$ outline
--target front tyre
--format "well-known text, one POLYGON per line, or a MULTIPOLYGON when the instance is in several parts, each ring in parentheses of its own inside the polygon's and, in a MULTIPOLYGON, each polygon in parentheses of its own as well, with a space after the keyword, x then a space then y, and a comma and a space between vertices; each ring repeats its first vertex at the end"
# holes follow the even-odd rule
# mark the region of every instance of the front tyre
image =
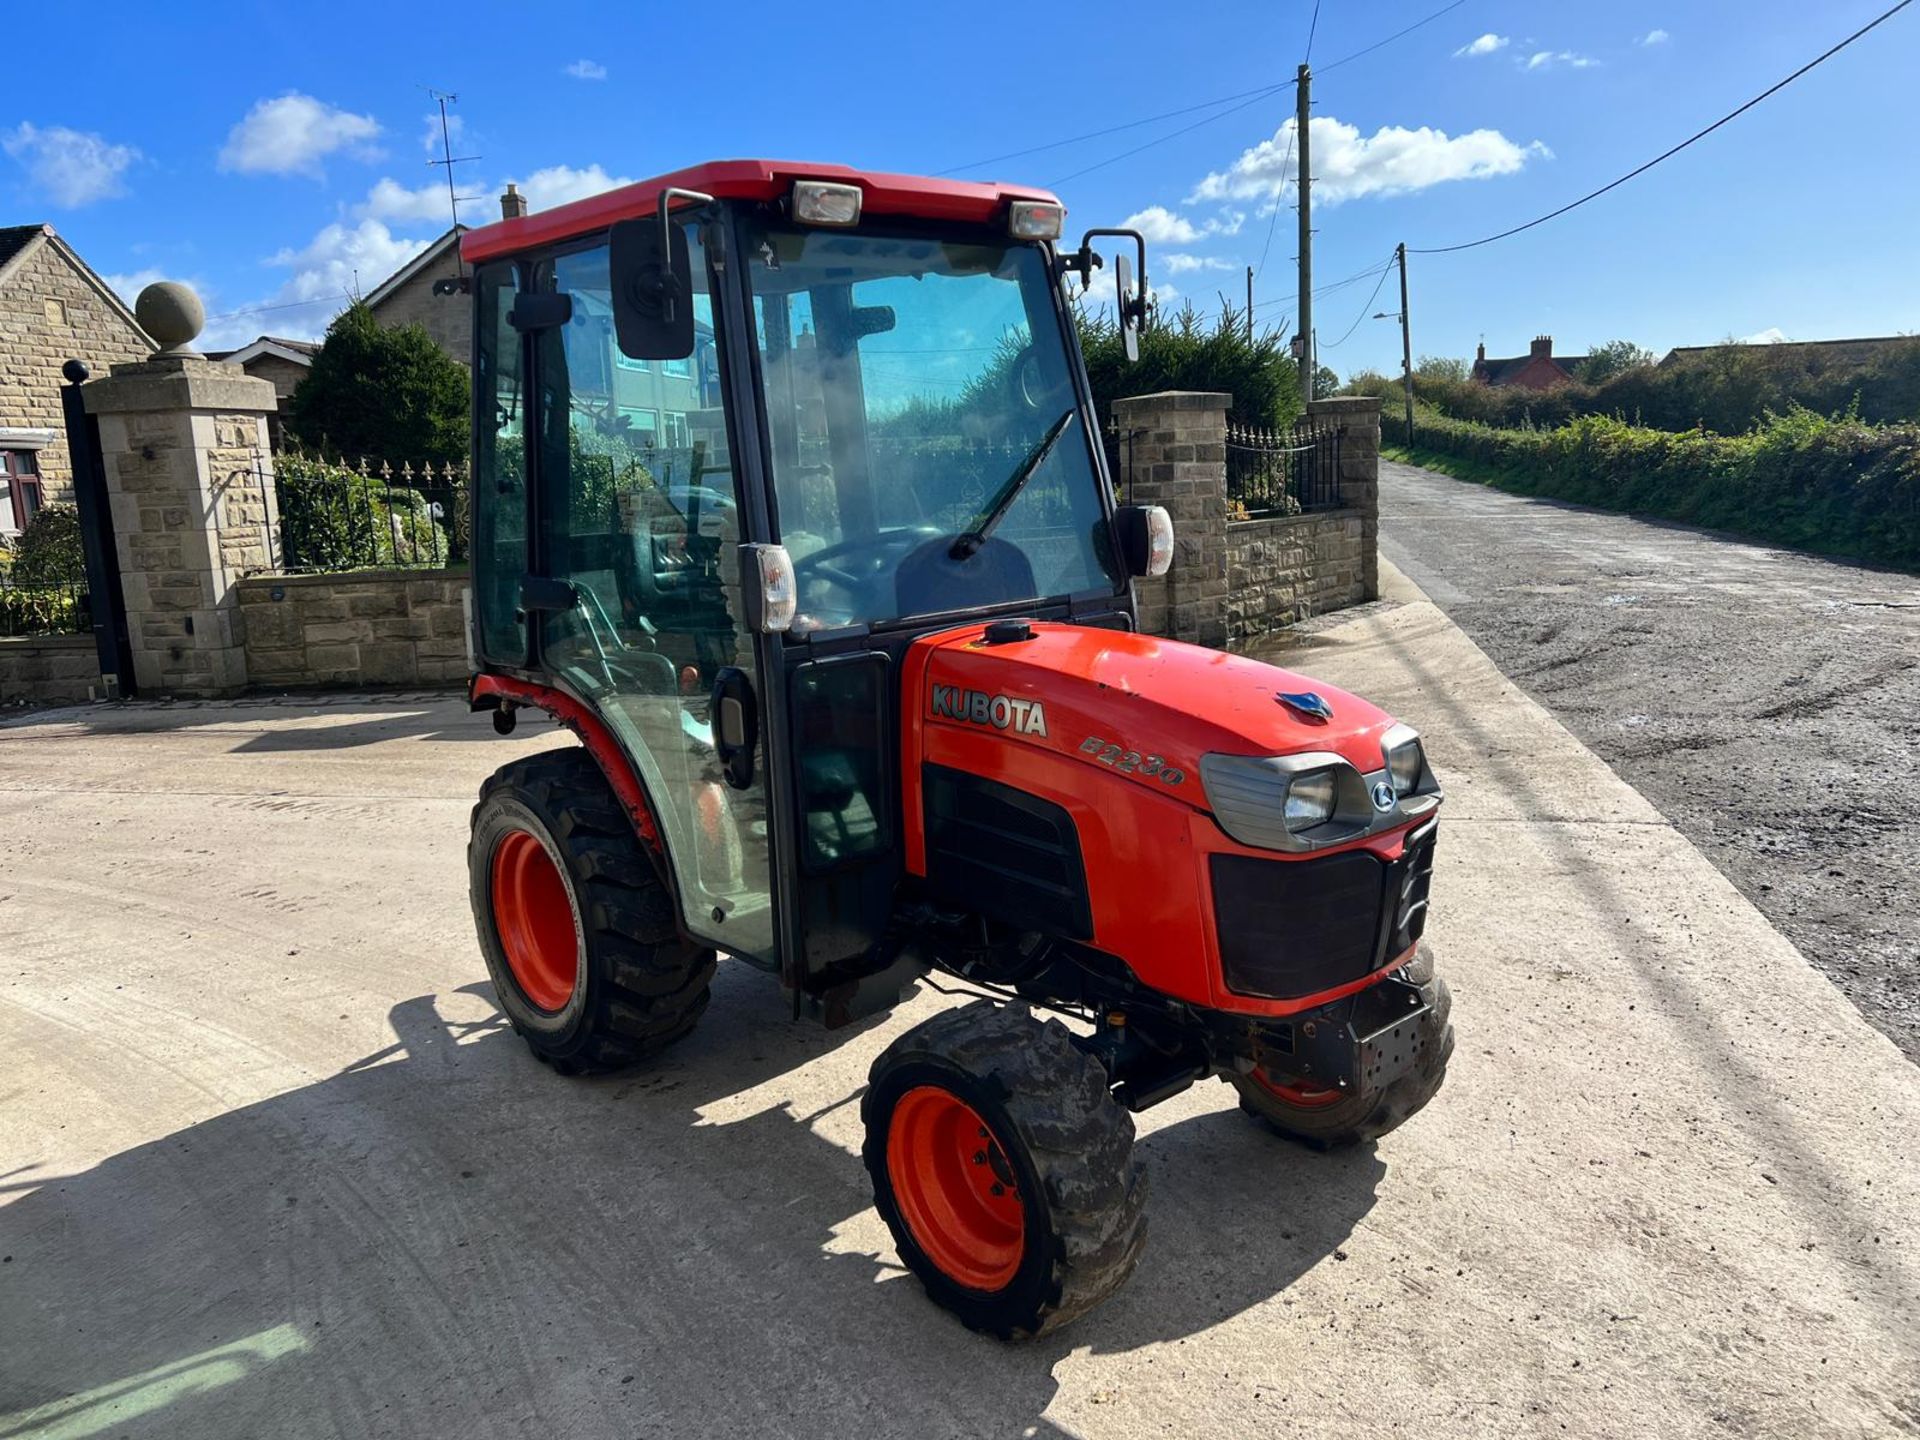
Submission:
POLYGON ((902 1035, 873 1065, 862 1109, 866 1132, 864 1159, 873 1181, 876 1207, 891 1231, 900 1257, 933 1299, 971 1328, 1007 1340, 1030 1337, 1065 1324, 1106 1298, 1130 1275, 1145 1241, 1146 1178, 1134 1157, 1132 1117, 1112 1099, 1104 1067, 1077 1047, 1063 1025, 983 1002, 943 1013, 902 1035))
POLYGON ((680 937, 671 897, 595 760, 583 749, 562 749, 511 762, 485 781, 473 813, 469 858, 471 898, 479 939, 501 1008, 535 1055, 564 1075, 621 1069, 659 1050, 691 1031, 708 1001, 715 956, 680 937))
POLYGON ((1228 1078, 1239 1093, 1242 1110, 1272 1132, 1322 1150, 1374 1140, 1397 1128, 1431 1101, 1444 1081, 1454 1042, 1450 1018, 1450 993, 1444 981, 1435 976, 1431 950, 1423 941, 1399 976, 1420 987, 1429 1006, 1418 1035, 1419 1057, 1408 1072, 1380 1090, 1354 1095, 1270 1076, 1261 1069, 1228 1078))

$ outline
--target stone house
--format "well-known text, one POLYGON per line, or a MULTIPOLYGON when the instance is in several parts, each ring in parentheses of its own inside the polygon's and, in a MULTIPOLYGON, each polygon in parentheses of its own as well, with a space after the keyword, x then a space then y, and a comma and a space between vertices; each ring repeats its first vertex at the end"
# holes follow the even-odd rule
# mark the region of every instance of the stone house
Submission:
POLYGON ((471 302, 462 296, 435 296, 431 290, 435 281, 445 278, 456 278, 463 273, 458 253, 458 240, 468 227, 456 225, 366 295, 364 302, 380 325, 389 329, 418 323, 443 350, 462 365, 470 365, 472 344, 471 302))
POLYGON ((1544 336, 1535 337, 1526 356, 1488 359, 1484 342, 1479 345, 1471 374, 1472 381, 1497 387, 1513 386, 1541 392, 1574 381, 1578 370, 1588 356, 1555 357, 1552 348, 1552 337, 1544 336))
POLYGON ((231 351, 210 353, 207 358, 240 367, 250 377, 266 380, 272 384, 280 407, 278 412, 268 417, 269 440, 277 452, 283 442, 283 419, 293 392, 310 372, 314 355, 320 347, 320 342, 262 335, 247 345, 231 351))
POLYGON ((62 367, 70 358, 84 361, 95 376, 105 375, 111 363, 143 360, 156 348, 141 330, 131 310, 48 224, 0 227, 0 536, 19 532, 42 504, 71 498, 72 476, 61 405, 62 367))

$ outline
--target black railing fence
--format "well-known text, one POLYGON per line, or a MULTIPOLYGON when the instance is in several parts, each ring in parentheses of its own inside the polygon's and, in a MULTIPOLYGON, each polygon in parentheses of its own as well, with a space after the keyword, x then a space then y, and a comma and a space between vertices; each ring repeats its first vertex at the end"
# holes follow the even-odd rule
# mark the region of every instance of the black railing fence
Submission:
POLYGON ((371 568, 438 568, 464 563, 468 554, 469 478, 465 465, 360 460, 328 462, 296 454, 281 454, 272 460, 278 525, 269 529, 269 561, 278 573, 319 573, 371 568))
POLYGON ((6 577, 0 575, 0 637, 87 634, 92 624, 87 586, 84 581, 14 584, 6 577))
POLYGON ((1340 475, 1341 428, 1304 418, 1285 430, 1270 430, 1229 423, 1226 447, 1226 494, 1231 518, 1255 518, 1341 508, 1340 475))

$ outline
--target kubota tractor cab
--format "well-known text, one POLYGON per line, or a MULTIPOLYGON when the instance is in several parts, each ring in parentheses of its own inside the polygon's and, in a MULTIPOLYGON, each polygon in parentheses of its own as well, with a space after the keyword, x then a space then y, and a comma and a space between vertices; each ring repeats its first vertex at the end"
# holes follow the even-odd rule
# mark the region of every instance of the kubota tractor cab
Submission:
MULTIPOLYGON (((875 1198, 908 1268, 969 1325, 1005 1336, 1036 1333, 1088 1309, 1129 1274, 1145 1233, 1130 1114, 1217 1075, 1273 1130, 1323 1146, 1381 1135, 1432 1097, 1451 1049, 1447 993, 1421 943, 1440 795, 1416 735, 1364 701, 1259 662, 1137 633, 1131 580, 1166 570, 1174 541, 1165 512, 1115 506, 1064 279, 1104 269, 1090 244, 1061 248, 1062 207, 1043 191, 768 162, 719 162, 469 232, 462 243, 474 313, 473 702, 506 731, 524 706, 549 712, 584 744, 507 764, 486 783, 473 818, 470 880, 480 940, 504 1011, 535 1054, 565 1074, 627 1066, 686 1034, 705 1007, 717 952, 775 975, 800 1014, 837 1026, 888 1006, 933 969, 985 997, 909 1030, 874 1063, 863 1109, 875 1198)), ((1123 240, 1113 297, 1129 347, 1144 315, 1145 246, 1135 234, 1123 240)))

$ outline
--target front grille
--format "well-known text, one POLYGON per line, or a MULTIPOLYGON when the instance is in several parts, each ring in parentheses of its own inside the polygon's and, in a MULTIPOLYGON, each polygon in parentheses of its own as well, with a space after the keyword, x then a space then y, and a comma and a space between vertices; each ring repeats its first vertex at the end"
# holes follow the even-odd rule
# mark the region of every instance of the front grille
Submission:
POLYGON ((1364 849, 1294 861, 1230 855, 1212 856, 1211 877, 1218 942, 1227 987, 1238 994, 1271 999, 1296 999, 1360 980, 1414 943, 1424 930, 1438 821, 1431 821, 1408 837, 1403 856, 1390 864, 1364 849))

